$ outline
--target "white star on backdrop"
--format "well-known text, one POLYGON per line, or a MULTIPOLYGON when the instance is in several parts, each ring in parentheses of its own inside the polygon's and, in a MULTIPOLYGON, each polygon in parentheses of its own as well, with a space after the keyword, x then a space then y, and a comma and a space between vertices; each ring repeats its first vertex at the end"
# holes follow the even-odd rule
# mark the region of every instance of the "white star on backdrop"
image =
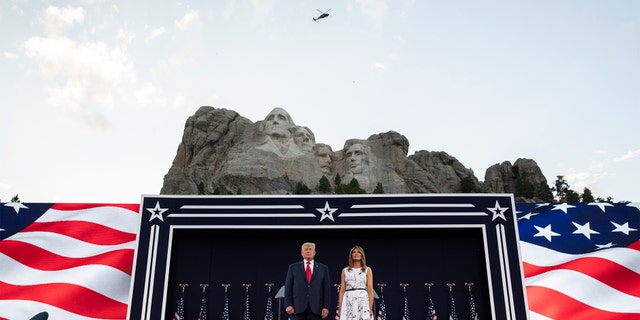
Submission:
POLYGON ((638 209, 639 211, 640 209, 640 203, 627 203, 627 206, 632 207, 634 207, 638 209))
POLYGON ((576 229, 573 233, 574 234, 582 234, 589 239, 591 234, 599 234, 599 232, 590 229, 590 222, 585 223, 584 225, 580 225, 574 222, 572 222, 576 229))
POLYGON ((554 205, 553 209, 550 210, 555 210, 559 209, 563 211, 566 215, 568 213, 568 209, 571 208, 575 208, 575 206, 567 204, 568 203, 563 203, 555 205, 554 205))
POLYGON ((29 209, 28 207, 23 204, 19 202, 8 202, 10 203, 6 203, 5 206, 12 207, 16 212, 18 214, 20 209, 29 209))
POLYGON ((526 219, 526 220, 530 220, 530 218, 534 216, 540 214, 538 213, 531 212, 517 219, 519 220, 526 219))
POLYGON ((616 223, 612 221, 611 222, 615 227, 615 229, 611 231, 614 232, 621 232, 627 234, 625 235, 629 235, 630 231, 637 231, 637 229, 628 227, 630 226, 628 222, 622 225, 616 223))
POLYGON ((157 201, 155 207, 153 208, 144 208, 152 214, 149 220, 150 221, 151 221, 156 218, 164 222, 162 214, 168 210, 168 208, 161 208, 159 204, 159 201, 157 201))
POLYGON ((615 245, 611 242, 609 242, 609 243, 601 245, 596 244, 596 248, 597 250, 610 248, 614 246, 615 245))
POLYGON ((334 212, 338 210, 337 208, 331 208, 328 203, 326 200, 324 208, 316 208, 316 210, 323 214, 322 215, 320 219, 320 221, 322 221, 326 218, 329 218, 330 220, 335 222, 333 215, 334 212))
POLYGON ((602 212, 605 212, 605 208, 608 207, 613 207, 613 205, 609 203, 603 202, 599 202, 601 203, 589 203, 588 206, 598 206, 602 212))
POLYGON ((561 235, 557 233, 552 231, 551 229, 551 225, 550 223, 547 227, 543 228, 537 226, 533 226, 538 230, 538 233, 533 236, 536 237, 540 237, 540 236, 544 237, 549 241, 551 242, 553 236, 559 236, 561 235))
POLYGON ((493 213, 492 221, 498 218, 501 218, 506 221, 507 220, 504 214, 509 208, 510 207, 502 208, 499 204, 497 200, 493 208, 486 208, 493 213))

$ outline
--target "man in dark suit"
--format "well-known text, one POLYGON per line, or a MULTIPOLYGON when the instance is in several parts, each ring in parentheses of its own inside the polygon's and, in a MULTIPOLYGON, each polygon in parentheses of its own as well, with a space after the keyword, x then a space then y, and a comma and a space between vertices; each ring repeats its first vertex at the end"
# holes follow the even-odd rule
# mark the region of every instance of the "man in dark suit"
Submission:
POLYGON ((318 320, 327 318, 329 312, 330 294, 330 274, 327 266, 313 260, 316 253, 314 243, 307 242, 302 245, 301 250, 303 261, 292 263, 288 269, 285 282, 285 294, 284 298, 287 314, 289 314, 292 320, 318 320))

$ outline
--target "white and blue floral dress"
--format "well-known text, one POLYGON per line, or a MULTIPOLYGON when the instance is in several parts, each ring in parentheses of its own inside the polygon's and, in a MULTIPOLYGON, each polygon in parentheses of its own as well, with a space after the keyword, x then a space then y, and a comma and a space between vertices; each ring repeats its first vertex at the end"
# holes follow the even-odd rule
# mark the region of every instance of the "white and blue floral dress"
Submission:
POLYGON ((350 270, 346 268, 343 269, 346 287, 342 302, 340 313, 340 320, 369 320, 373 319, 369 304, 369 299, 366 280, 367 280, 367 274, 369 271, 368 266, 364 272, 359 268, 354 268, 350 270))

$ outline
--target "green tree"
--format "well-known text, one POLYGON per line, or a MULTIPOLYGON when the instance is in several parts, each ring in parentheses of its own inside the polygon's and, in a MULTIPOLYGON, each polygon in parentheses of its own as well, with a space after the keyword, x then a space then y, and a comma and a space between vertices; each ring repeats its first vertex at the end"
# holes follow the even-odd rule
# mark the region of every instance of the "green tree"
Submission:
POLYGON ((591 191, 591 190, 585 187, 581 196, 582 202, 585 203, 591 203, 595 202, 595 200, 591 191))
POLYGON ((366 191, 360 187, 359 181, 355 178, 353 178, 346 187, 345 189, 345 193, 348 194, 362 194, 366 193, 366 191))
POLYGON ((565 179, 563 175, 558 175, 557 178, 554 183, 554 187, 552 187, 552 191, 555 192, 555 199, 559 202, 566 202, 566 191, 569 190, 569 185, 565 179))
POLYGON ((10 202, 15 203, 19 203, 21 202, 18 194, 14 195, 11 199, 10 202))
POLYGON ((342 180, 339 174, 336 174, 336 175, 334 179, 334 185, 338 186, 339 185, 342 183, 342 180))
POLYGON ((385 193, 384 190, 382 183, 378 182, 373 192, 373 194, 383 194, 385 193))
POLYGON ((565 193, 566 198, 566 202, 571 203, 576 203, 580 202, 580 195, 575 191, 571 189, 567 189, 565 193))
POLYGON ((318 190, 320 193, 329 194, 331 193, 331 185, 328 178, 324 175, 320 178, 318 186, 318 190))
POLYGON ((298 182, 296 186, 296 189, 294 194, 311 194, 311 190, 305 184, 301 182, 298 182))
POLYGON ((216 188, 214 190, 213 194, 216 195, 220 195, 221 193, 220 189, 217 185, 216 188))
POLYGON ((545 183, 541 182, 538 188, 537 187, 536 197, 542 201, 545 202, 549 202, 547 203, 553 202, 554 198, 553 194, 550 187, 545 183))
POLYGON ((613 198, 609 196, 605 198, 599 197, 596 198, 596 202, 602 202, 613 203, 613 198))

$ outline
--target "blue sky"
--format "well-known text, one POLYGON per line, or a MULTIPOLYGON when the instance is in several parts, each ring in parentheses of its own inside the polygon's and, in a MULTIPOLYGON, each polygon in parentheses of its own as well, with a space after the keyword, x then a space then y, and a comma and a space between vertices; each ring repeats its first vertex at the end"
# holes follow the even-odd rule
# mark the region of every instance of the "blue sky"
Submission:
POLYGON ((481 181, 487 168, 494 164, 524 158, 535 159, 551 185, 557 175, 564 175, 572 188, 580 193, 587 186, 596 196, 613 197, 615 201, 640 201, 640 38, 640 1, 456 1, 312 0, 292 1, 8 1, 0 3, 0 96, 4 105, 0 110, 0 199, 7 202, 16 193, 26 202, 139 202, 141 194, 158 194, 180 143, 186 119, 203 105, 234 110, 255 123, 277 106, 286 109, 298 125, 308 126, 318 140, 340 150, 346 140, 394 130, 406 136, 410 143, 409 155, 420 150, 447 152, 472 169, 481 181), (330 17, 315 22, 311 19, 329 8, 330 17))

